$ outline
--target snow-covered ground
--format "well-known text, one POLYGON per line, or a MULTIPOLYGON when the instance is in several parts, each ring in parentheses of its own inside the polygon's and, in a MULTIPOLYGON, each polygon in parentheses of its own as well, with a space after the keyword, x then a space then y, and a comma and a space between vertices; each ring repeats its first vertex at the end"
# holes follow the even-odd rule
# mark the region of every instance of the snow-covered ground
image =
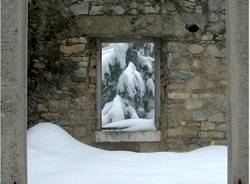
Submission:
POLYGON ((80 143, 73 138, 60 127, 50 123, 41 123, 29 129, 28 134, 28 183, 31 184, 227 184, 227 148, 224 146, 211 146, 198 149, 190 152, 182 153, 167 152, 145 153, 137 153, 125 151, 108 151, 99 149, 80 143))

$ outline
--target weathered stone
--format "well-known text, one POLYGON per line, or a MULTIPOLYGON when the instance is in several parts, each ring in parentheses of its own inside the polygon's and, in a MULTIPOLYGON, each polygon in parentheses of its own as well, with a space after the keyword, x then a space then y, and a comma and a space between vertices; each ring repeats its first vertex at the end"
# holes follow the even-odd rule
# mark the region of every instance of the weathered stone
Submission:
POLYGON ((119 5, 117 6, 113 6, 112 8, 115 13, 119 15, 121 15, 125 13, 125 9, 121 6, 119 5))
POLYGON ((41 115, 41 119, 42 118, 49 121, 59 120, 61 116, 57 113, 42 113, 41 115))
POLYGON ((171 72, 171 78, 178 81, 187 81, 191 79, 192 79, 192 78, 194 74, 195 73, 185 71, 181 71, 179 72, 171 72))
POLYGON ((222 57, 221 53, 216 46, 217 45, 209 45, 206 49, 206 53, 208 56, 217 57, 222 57))
POLYGON ((84 68, 88 67, 88 62, 86 61, 81 61, 83 62, 79 62, 79 66, 80 68, 84 68))
POLYGON ((214 24, 208 27, 207 30, 212 32, 215 33, 221 34, 225 33, 226 27, 225 26, 225 22, 220 22, 215 24, 214 24))
POLYGON ((82 137, 86 135, 86 131, 85 127, 81 126, 82 127, 77 127, 73 129, 73 132, 74 136, 78 137, 82 137))
POLYGON ((89 15, 100 15, 104 14, 103 10, 103 6, 91 6, 91 8, 89 12, 89 15))
POLYGON ((219 12, 223 10, 225 10, 225 2, 222 0, 209 0, 208 3, 209 10, 213 12, 219 12))
POLYGON ((207 34, 203 35, 201 39, 205 41, 212 40, 213 39, 213 35, 210 33, 205 33, 207 34))
POLYGON ((173 93, 168 93, 168 97, 171 99, 187 99, 191 97, 191 93, 189 92, 171 92, 173 93))
POLYGON ((159 11, 157 11, 154 7, 150 6, 145 6, 144 12, 147 14, 159 13, 159 11))
POLYGON ((79 43, 86 44, 88 42, 86 38, 84 37, 73 37, 75 38, 70 38, 65 41, 69 44, 81 44, 79 43))
POLYGON ((208 132, 208 136, 209 138, 213 138, 218 139, 225 138, 225 134, 222 132, 208 132))
POLYGON ((215 124, 210 122, 202 122, 201 125, 201 130, 215 130, 215 124))
POLYGON ((201 77, 197 76, 195 76, 195 77, 191 79, 191 80, 186 83, 186 89, 193 89, 191 90, 196 89, 203 89, 204 87, 204 81, 203 83, 201 77))
POLYGON ((60 47, 60 51, 65 54, 69 54, 80 53, 84 51, 85 49, 85 44, 75 44, 77 45, 66 46, 62 46, 60 47))
POLYGON ((226 124, 221 124, 216 126, 216 130, 223 131, 227 131, 227 127, 226 124))
POLYGON ((195 99, 188 99, 187 101, 186 99, 185 105, 186 109, 200 109, 202 107, 203 103, 202 101, 195 99))
POLYGON ((204 131, 200 131, 202 132, 199 132, 199 137, 204 138, 208 137, 208 132, 204 131))
POLYGON ((89 76, 92 77, 96 77, 96 69, 90 69, 89 72, 89 76))
POLYGON ((34 62, 34 68, 36 68, 40 70, 45 68, 47 66, 43 63, 36 62, 35 64, 34 62))
POLYGON ((202 111, 194 111, 193 114, 193 121, 202 121, 206 120, 206 114, 202 111))
POLYGON ((96 68, 96 64, 97 64, 96 58, 91 58, 90 61, 90 68, 96 68))
POLYGON ((74 72, 74 75, 77 77, 87 77, 88 76, 88 72, 87 68, 83 67, 79 67, 79 69, 74 72))
POLYGON ((75 16, 82 15, 88 15, 89 9, 89 2, 83 2, 79 4, 75 4, 69 7, 69 9, 75 16))
POLYGON ((138 5, 138 3, 136 2, 131 2, 130 4, 129 2, 129 7, 132 9, 136 9, 138 5))
POLYGON ((42 104, 38 104, 37 107, 37 111, 40 112, 48 112, 48 108, 44 105, 42 104))
POLYGON ((60 104, 59 101, 55 100, 49 100, 48 103, 48 108, 49 112, 58 112, 60 104))
POLYGON ((223 122, 224 120, 224 114, 222 113, 214 113, 216 114, 212 114, 208 115, 208 121, 215 122, 223 122))
POLYGON ((191 44, 193 45, 188 46, 188 49, 190 53, 195 54, 199 54, 203 52, 204 51, 204 47, 200 45, 196 44, 191 44))

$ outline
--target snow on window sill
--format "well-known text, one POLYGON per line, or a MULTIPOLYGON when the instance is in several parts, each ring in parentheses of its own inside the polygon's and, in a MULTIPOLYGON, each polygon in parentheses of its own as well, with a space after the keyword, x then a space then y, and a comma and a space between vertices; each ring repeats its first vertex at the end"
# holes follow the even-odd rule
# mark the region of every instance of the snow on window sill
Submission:
POLYGON ((110 130, 110 131, 105 130, 102 131, 96 131, 95 134, 95 141, 98 142, 159 142, 161 139, 161 131, 114 131, 110 130))

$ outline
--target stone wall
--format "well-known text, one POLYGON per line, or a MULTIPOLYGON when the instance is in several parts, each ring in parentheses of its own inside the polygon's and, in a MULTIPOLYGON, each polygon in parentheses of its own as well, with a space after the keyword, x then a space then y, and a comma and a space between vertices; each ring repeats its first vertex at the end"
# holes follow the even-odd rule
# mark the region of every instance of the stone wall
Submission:
POLYGON ((110 149, 124 149, 138 151, 148 151, 171 150, 184 151, 211 144, 226 144, 227 120, 227 78, 225 48, 225 14, 224 1, 220 0, 144 1, 74 1, 52 1, 48 3, 41 1, 31 2, 29 7, 30 11, 29 23, 29 64, 28 73, 29 77, 28 84, 29 89, 28 104, 28 126, 32 126, 38 122, 47 121, 54 122, 65 128, 68 132, 81 141, 93 145, 110 149), (120 38, 156 37, 160 39, 161 67, 161 108, 160 119, 161 141, 156 143, 141 142, 137 143, 96 143, 94 137, 97 129, 96 94, 96 64, 97 60, 96 49, 96 39, 101 37, 120 38), (188 30, 194 24, 198 26, 199 30, 193 33, 188 30))

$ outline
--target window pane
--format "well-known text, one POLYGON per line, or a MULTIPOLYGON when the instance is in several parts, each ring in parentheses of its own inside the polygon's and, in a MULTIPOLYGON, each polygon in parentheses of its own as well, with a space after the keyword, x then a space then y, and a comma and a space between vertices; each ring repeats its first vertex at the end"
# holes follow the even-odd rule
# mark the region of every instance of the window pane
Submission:
POLYGON ((155 46, 154 42, 128 42, 126 43, 102 43, 102 58, 101 87, 102 103, 101 101, 102 111, 101 125, 103 129, 107 129, 128 131, 132 131, 155 130, 154 116, 155 112, 155 46))

